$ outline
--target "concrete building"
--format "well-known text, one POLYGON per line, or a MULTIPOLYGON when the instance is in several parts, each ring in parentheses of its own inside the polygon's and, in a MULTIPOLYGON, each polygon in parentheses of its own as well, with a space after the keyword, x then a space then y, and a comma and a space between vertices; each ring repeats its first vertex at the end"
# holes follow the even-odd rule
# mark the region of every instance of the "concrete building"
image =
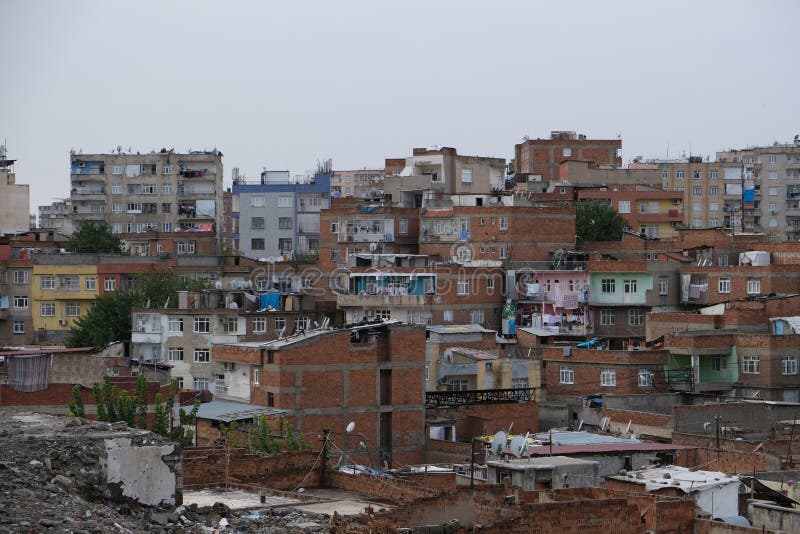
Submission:
POLYGON ((183 154, 167 149, 145 154, 124 153, 120 150, 116 154, 71 154, 71 198, 73 209, 72 219, 75 224, 88 220, 105 221, 116 234, 135 234, 151 230, 170 232, 178 230, 206 231, 213 232, 219 242, 223 219, 223 176, 222 153, 215 149, 211 151, 193 151, 183 154))
POLYGON ((239 343, 213 346, 214 360, 234 365, 248 374, 252 404, 287 410, 287 416, 297 431, 308 433, 334 428, 336 441, 342 449, 347 449, 342 432, 352 420, 365 446, 371 465, 420 463, 423 454, 425 409, 423 400, 425 337, 423 327, 391 323, 377 323, 339 330, 318 329, 272 342, 239 343))
POLYGON ((671 191, 655 190, 650 188, 622 189, 610 187, 600 189, 596 188, 580 190, 577 197, 581 200, 594 200, 612 207, 620 216, 626 220, 628 229, 644 234, 652 238, 669 238, 675 236, 678 228, 684 225, 684 210, 683 195, 671 191))
POLYGON ((54 202, 48 206, 38 206, 39 216, 39 228, 51 230, 67 235, 71 235, 74 230, 73 219, 72 221, 73 208, 71 199, 66 199, 54 202))
POLYGON ((601 140, 587 139, 586 135, 570 131, 552 131, 549 139, 525 139, 522 143, 515 145, 515 158, 513 164, 513 169, 518 183, 541 182, 553 182, 558 178, 559 166, 564 160, 574 160, 591 161, 600 165, 612 165, 620 168, 622 164, 621 152, 622 144, 621 139, 611 140, 601 140))
POLYGON ((312 177, 292 178, 288 171, 263 171, 259 184, 245 183, 240 179, 234 184, 232 192, 238 203, 239 211, 233 211, 233 217, 239 219, 238 248, 244 255, 251 258, 281 257, 294 257, 298 255, 316 255, 320 249, 320 211, 330 207, 331 173, 317 173, 312 177))
POLYGON ((331 174, 331 194, 336 197, 376 198, 383 195, 384 179, 384 169, 362 169, 358 170, 345 170, 333 171, 331 174))
POLYGON ((509 478, 511 487, 529 491, 552 489, 584 487, 602 487, 603 480, 599 477, 599 462, 557 455, 544 458, 513 459, 505 461, 491 460, 486 462, 488 470, 488 480, 490 484, 501 484, 505 478, 509 478))
POLYGON ((30 199, 29 185, 17 184, 14 169, 15 160, 8 158, 5 145, 0 145, 0 235, 11 234, 28 231, 30 227, 29 207, 30 199))

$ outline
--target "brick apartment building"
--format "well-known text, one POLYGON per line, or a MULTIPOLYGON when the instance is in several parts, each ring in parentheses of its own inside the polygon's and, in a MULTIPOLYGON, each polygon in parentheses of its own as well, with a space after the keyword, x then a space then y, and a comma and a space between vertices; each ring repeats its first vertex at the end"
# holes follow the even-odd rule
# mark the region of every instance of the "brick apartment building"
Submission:
POLYGON ((622 165, 621 151, 622 145, 621 139, 611 140, 603 140, 587 139, 586 135, 568 131, 552 131, 549 139, 527 139, 520 143, 515 145, 515 155, 513 167, 518 182, 531 180, 539 182, 552 182, 558 179, 558 167, 564 160, 576 160, 591 161, 601 165, 612 165, 618 167, 622 165))
POLYGON ((424 404, 425 332, 423 327, 393 323, 377 323, 348 329, 334 330, 319 329, 268 343, 219 344, 213 347, 213 360, 234 365, 248 374, 251 381, 250 401, 256 405, 287 410, 287 415, 296 430, 305 433, 332 429, 337 446, 356 449, 359 440, 364 442, 367 452, 356 453, 360 462, 378 466, 420 462, 423 454, 425 409, 424 404), (346 436, 342 433, 350 421, 354 421, 357 435, 346 436))

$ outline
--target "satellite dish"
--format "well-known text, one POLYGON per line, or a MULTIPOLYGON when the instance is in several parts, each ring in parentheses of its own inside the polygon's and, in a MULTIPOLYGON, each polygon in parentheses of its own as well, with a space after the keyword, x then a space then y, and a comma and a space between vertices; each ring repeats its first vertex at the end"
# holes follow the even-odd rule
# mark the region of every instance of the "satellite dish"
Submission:
POLYGON ((527 450, 528 443, 527 434, 517 436, 512 439, 509 447, 516 458, 521 458, 527 450))
POLYGON ((712 424, 710 421, 706 421, 703 425, 703 429, 707 432, 711 430, 712 424))
POLYGON ((499 456, 507 444, 507 434, 503 431, 498 431, 493 437, 491 441, 491 449, 493 453, 499 456))
POLYGON ((284 337, 286 330, 286 326, 284 326, 278 333, 278 337, 279 339, 284 337))
POLYGON ((355 423, 356 422, 352 421, 346 426, 345 432, 348 434, 352 433, 354 431, 355 427, 355 423))
POLYGON ((215 288, 217 289, 221 289, 223 288, 223 284, 222 281, 218 280, 215 283, 215 288))

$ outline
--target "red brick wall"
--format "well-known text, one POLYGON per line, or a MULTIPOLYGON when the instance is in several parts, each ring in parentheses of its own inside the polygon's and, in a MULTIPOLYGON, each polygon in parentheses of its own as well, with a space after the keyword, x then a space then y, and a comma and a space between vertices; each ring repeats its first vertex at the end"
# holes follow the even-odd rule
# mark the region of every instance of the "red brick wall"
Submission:
POLYGON ((697 449, 682 451, 676 460, 676 464, 685 467, 703 466, 704 470, 732 473, 748 473, 767 470, 767 457, 763 451, 753 453, 755 445, 749 442, 726 439, 720 439, 720 452, 716 448, 716 438, 712 437, 672 432, 672 440, 674 444, 698 446, 697 449))
POLYGON ((227 457, 226 450, 219 448, 191 448, 185 450, 183 465, 184 488, 194 485, 224 487, 227 472, 227 481, 234 483, 254 484, 281 490, 294 490, 301 484, 310 487, 316 486, 319 479, 319 465, 315 466, 312 475, 308 475, 319 453, 317 451, 284 453, 267 456, 248 454, 242 449, 233 449, 227 457))
POLYGON ((336 472, 326 473, 326 478, 329 487, 333 487, 365 494, 375 498, 386 499, 395 503, 407 504, 426 497, 435 497, 441 495, 441 490, 421 486, 408 481, 364 474, 354 476, 336 472))
POLYGON ((639 425, 659 427, 671 427, 672 421, 671 415, 667 415, 648 412, 643 412, 611 409, 603 408, 602 414, 609 417, 611 421, 628 423, 626 422, 630 421, 634 424, 639 425))

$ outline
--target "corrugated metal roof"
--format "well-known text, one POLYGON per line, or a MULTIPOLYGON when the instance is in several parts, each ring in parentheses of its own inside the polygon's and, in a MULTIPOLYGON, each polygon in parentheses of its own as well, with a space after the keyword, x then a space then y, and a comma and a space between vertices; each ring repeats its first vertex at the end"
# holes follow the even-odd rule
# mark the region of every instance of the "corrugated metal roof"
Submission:
MULTIPOLYGON (((554 445, 552 448, 552 455, 565 455, 587 453, 622 452, 627 451, 667 451, 676 450, 695 449, 696 447, 684 445, 668 444, 649 442, 641 442, 639 443, 613 443, 582 445, 554 445)), ((532 446, 528 449, 530 456, 543 456, 551 454, 551 448, 547 445, 542 445, 538 446, 532 446)))
POLYGON ((201 404, 198 410, 197 417, 203 419, 207 419, 226 422, 248 419, 262 415, 274 415, 286 413, 286 410, 271 408, 236 402, 219 400, 215 400, 210 402, 201 404))
POLYGON ((95 351, 95 349, 90 347, 74 348, 58 348, 54 347, 50 348, 25 349, 6 351, 0 352, 0 356, 19 356, 34 355, 60 353, 73 353, 80 352, 91 353, 95 351))

